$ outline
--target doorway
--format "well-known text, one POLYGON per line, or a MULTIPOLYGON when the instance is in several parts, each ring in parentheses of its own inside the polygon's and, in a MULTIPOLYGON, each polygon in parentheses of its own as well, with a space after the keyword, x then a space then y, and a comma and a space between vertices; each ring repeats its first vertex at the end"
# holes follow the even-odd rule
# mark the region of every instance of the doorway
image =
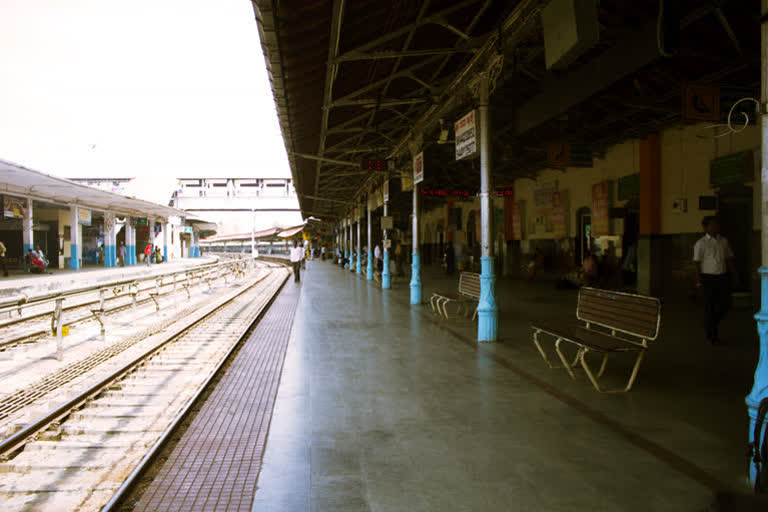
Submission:
POLYGON ((576 240, 576 246, 575 250, 576 260, 576 266, 581 267, 586 256, 591 253, 592 245, 592 239, 591 232, 592 228, 591 217, 591 210, 588 208, 581 208, 576 212, 577 218, 578 230, 576 240))
POLYGON ((751 249, 751 237, 753 221, 753 205, 752 188, 740 184, 736 185, 721 186, 718 196, 718 216, 720 220, 720 227, 722 235, 727 238, 734 253, 734 264, 737 274, 737 280, 734 291, 739 292, 745 292, 750 290, 752 270, 750 261, 751 249))

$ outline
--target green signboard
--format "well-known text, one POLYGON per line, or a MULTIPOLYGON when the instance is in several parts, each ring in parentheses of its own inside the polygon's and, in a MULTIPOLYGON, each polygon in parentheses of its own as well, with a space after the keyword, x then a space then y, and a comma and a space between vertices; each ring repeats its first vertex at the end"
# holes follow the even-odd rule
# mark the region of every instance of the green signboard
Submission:
POLYGON ((640 195, 640 175, 638 173, 618 178, 618 200, 626 200, 640 195))
POLYGON ((752 151, 746 151, 728 155, 714 159, 710 163, 710 186, 717 187, 728 184, 742 184, 746 181, 752 181, 754 168, 752 151))
POLYGON ((141 217, 136 219, 136 225, 139 226, 147 226, 148 224, 147 218, 146 218, 141 217))

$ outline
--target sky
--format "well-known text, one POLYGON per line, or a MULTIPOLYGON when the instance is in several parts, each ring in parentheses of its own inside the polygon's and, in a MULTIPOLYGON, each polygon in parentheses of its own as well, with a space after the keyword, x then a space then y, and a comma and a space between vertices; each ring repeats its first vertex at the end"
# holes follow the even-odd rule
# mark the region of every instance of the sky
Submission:
POLYGON ((178 177, 291 177, 250 0, 0 0, 0 158, 61 177, 139 177, 166 181, 178 177))

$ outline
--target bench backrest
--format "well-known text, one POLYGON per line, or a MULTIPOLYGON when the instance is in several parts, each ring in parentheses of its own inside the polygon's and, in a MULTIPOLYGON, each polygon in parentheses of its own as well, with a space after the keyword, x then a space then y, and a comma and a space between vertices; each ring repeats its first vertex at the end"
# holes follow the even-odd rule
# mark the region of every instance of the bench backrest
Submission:
POLYGON ((467 296, 479 300, 480 296, 480 275, 476 273, 463 271, 460 275, 458 290, 459 294, 467 296))
POLYGON ((577 311, 577 318, 589 324, 596 324, 614 331, 624 333, 647 340, 654 340, 658 336, 661 313, 661 304, 658 298, 587 287, 582 287, 579 292, 577 311))

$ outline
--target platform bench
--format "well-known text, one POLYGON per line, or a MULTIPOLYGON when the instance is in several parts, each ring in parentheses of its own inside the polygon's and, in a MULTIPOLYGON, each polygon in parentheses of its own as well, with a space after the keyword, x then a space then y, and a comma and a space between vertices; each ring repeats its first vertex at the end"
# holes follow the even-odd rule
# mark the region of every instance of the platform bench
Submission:
POLYGON ((469 316, 470 305, 474 305, 472 319, 474 321, 477 315, 477 310, 476 305, 480 298, 480 274, 465 271, 460 273, 458 288, 457 293, 434 292, 430 298, 430 302, 433 312, 447 319, 452 318, 448 311, 447 306, 450 303, 457 303, 457 308, 456 313, 453 317, 460 315, 469 316))
POLYGON ((532 322, 534 344, 549 368, 565 368, 571 377, 575 379, 574 368, 580 365, 598 392, 627 392, 632 388, 649 342, 658 338, 661 316, 661 304, 658 298, 587 287, 582 287, 579 292, 576 313, 577 322, 532 322), (618 389, 603 389, 597 381, 604 375, 609 355, 617 353, 634 353, 636 357, 626 386, 618 389), (554 347, 561 364, 553 365, 541 344, 541 334, 554 338, 554 347), (603 357, 599 370, 595 373, 589 365, 586 357, 591 353, 595 353, 603 357), (561 350, 564 342, 576 347, 576 352, 571 361, 561 350))

